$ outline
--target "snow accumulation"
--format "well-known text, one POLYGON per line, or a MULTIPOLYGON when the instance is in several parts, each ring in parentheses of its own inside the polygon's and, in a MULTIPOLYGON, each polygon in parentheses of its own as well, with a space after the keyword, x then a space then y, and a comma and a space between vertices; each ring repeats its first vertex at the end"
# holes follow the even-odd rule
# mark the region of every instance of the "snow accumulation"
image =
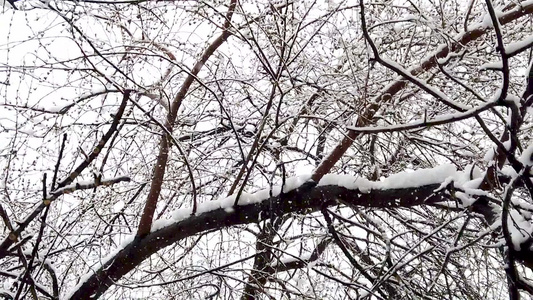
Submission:
POLYGON ((123 181, 130 181, 129 177, 125 176, 117 176, 119 177, 107 178, 101 178, 100 180, 100 184, 96 184, 94 180, 86 180, 78 181, 57 189, 51 192, 52 193, 48 195, 48 199, 54 195, 58 195, 65 192, 70 192, 68 191, 74 190, 90 188, 94 187, 94 185, 106 185, 110 183, 118 182, 123 181))
POLYGON ((479 69, 480 71, 491 70, 502 70, 503 68, 503 63, 500 61, 496 61, 498 62, 492 62, 486 63, 480 66, 479 69))
POLYGON ((486 153, 485 154, 483 158, 483 159, 485 162, 489 162, 493 161, 495 155, 495 151, 494 147, 490 147, 486 153))
POLYGON ((519 161, 525 166, 533 166, 533 143, 531 143, 523 152, 519 158, 519 161))
MULTIPOLYGON (((483 27, 492 28, 494 24, 493 23, 491 17, 489 13, 486 13, 483 18, 482 25, 483 27)), ((499 20, 504 14, 503 15, 502 11, 495 8, 494 11, 495 14, 498 22, 497 22, 499 27, 501 27, 499 20)))
MULTIPOLYGON (((373 190, 383 190, 418 187, 431 184, 440 184, 444 187, 452 181, 457 186, 467 189, 467 194, 479 194, 483 192, 476 189, 480 182, 479 178, 481 174, 477 168, 473 173, 475 179, 471 181, 469 167, 466 171, 458 172, 455 166, 450 164, 444 164, 434 168, 414 170, 401 172, 382 179, 379 181, 371 181, 357 176, 338 174, 329 174, 324 176, 317 185, 320 186, 337 185, 352 190, 357 190, 363 193, 367 193, 373 190)), ((238 206, 247 205, 264 201, 272 196, 274 197, 279 195, 281 191, 281 186, 273 186, 273 187, 261 190, 253 194, 242 192, 238 200, 238 206)), ((196 215, 200 215, 207 212, 222 208, 228 212, 232 212, 236 198, 236 194, 222 199, 198 204, 196 215)), ((155 221, 152 227, 152 232, 188 218, 192 215, 192 207, 177 209, 172 214, 172 219, 160 220, 155 221)), ((284 193, 294 190, 310 180, 311 175, 302 175, 287 179, 283 189, 284 193)))
MULTIPOLYGON (((244 192, 241 193, 238 200, 238 206, 247 205, 261 202, 269 198, 278 196, 281 192, 281 186, 273 186, 270 188, 261 190, 252 194, 244 192)), ((201 203, 197 206, 196 216, 217 209, 222 208, 229 212, 233 210, 233 206, 236 200, 237 194, 235 194, 228 197, 218 200, 201 203)), ((192 212, 192 207, 175 210, 172 214, 172 220, 163 220, 155 222, 152 227, 152 231, 154 231, 167 226, 172 223, 185 219, 191 216, 192 212)), ((286 193, 298 188, 310 179, 311 175, 302 175, 300 176, 292 177, 287 179, 283 187, 283 193, 286 193)))
MULTIPOLYGON (((278 260, 273 261, 271 264, 272 267, 275 267, 281 265, 289 264, 298 261, 303 261, 307 262, 311 259, 312 253, 306 253, 300 254, 294 253, 296 254, 286 253, 278 260)), ((316 264, 316 262, 308 263, 308 267, 312 267, 313 264, 316 264)))
POLYGON ((519 51, 522 49, 527 47, 533 44, 533 35, 531 35, 525 39, 521 41, 511 43, 505 47, 505 53, 509 55, 519 51))
MULTIPOLYGON (((530 220, 526 220, 523 215, 514 209, 510 209, 508 218, 507 219, 507 225, 512 243, 515 250, 521 250, 521 244, 528 241, 531 237, 533 232, 533 225, 530 220)), ((495 228, 501 226, 501 218, 490 227, 495 228)))
MULTIPOLYGON (((460 200, 463 207, 471 205, 475 200, 472 196, 477 195, 484 195, 491 196, 488 192, 478 189, 484 174, 474 165, 468 167, 463 171, 458 171, 454 165, 444 164, 434 168, 406 171, 395 174, 377 181, 371 181, 357 176, 329 174, 324 176, 317 186, 325 186, 334 185, 353 190, 357 190, 362 193, 367 193, 373 190, 385 190, 418 187, 431 184, 441 184, 436 190, 440 190, 452 182, 456 188, 463 190, 455 193, 456 197, 460 200)), ((237 205, 241 206, 261 202, 273 196, 278 196, 282 190, 286 193, 298 188, 310 180, 311 175, 302 175, 286 179, 285 186, 274 186, 270 188, 261 190, 253 194, 242 192, 237 205)), ((529 218, 512 207, 507 221, 514 249, 519 249, 523 243, 529 240, 533 232, 533 225, 529 218)), ((223 208, 228 212, 233 211, 236 195, 232 195, 225 198, 198 204, 196 215, 223 208)), ((91 277, 97 269, 112 259, 123 249, 135 239, 133 234, 124 240, 119 247, 113 251, 81 278, 76 287, 71 290, 71 294, 78 290, 85 281, 91 277)), ((192 216, 192 207, 175 210, 172 214, 172 219, 158 220, 153 223, 152 232, 188 218, 192 216)), ((533 164, 531 157, 533 153, 533 143, 522 153, 521 162, 529 165, 533 164)), ((494 230, 501 226, 501 217, 489 227, 494 230)), ((287 262, 294 261, 294 256, 282 261, 287 262)), ((512 172, 506 169, 508 173, 512 172)))
POLYGON ((414 171, 406 171, 395 174, 376 182, 370 181, 366 179, 349 175, 339 175, 331 174, 325 175, 317 186, 336 185, 349 189, 358 190, 364 193, 369 191, 378 189, 382 190, 404 188, 420 187, 421 186, 431 184, 440 183, 456 173, 456 169, 454 165, 446 164, 430 169, 421 169, 414 171))
MULTIPOLYGON (((517 199, 511 198, 511 203, 513 204, 509 209, 509 214, 506 220, 511 242, 515 250, 521 250, 522 244, 530 240, 533 235, 533 224, 531 220, 532 215, 530 211, 533 207, 531 204, 519 198, 517 199)), ((533 142, 521 154, 518 159, 525 167, 529 166, 533 166, 533 142)), ((510 166, 505 166, 501 171, 502 174, 515 178, 520 175, 510 166)), ((500 227, 502 223, 502 209, 498 207, 500 216, 490 227, 494 229, 500 227)))

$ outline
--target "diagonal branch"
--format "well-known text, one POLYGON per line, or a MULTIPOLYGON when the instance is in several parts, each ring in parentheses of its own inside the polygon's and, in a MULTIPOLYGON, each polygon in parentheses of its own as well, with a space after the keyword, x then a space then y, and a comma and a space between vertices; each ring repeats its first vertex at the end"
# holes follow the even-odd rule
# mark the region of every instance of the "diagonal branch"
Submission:
MULTIPOLYGON (((352 206, 358 206, 382 208, 409 207, 446 201, 449 197, 444 190, 436 192, 441 184, 429 184, 418 187, 395 189, 378 189, 364 192, 335 185, 316 186, 315 182, 307 182, 297 189, 284 193, 282 199, 278 196, 269 198, 259 202, 240 205, 232 209, 218 208, 193 215, 149 233, 142 238, 137 236, 131 243, 120 249, 89 276, 75 288, 67 299, 89 299, 90 295, 94 297, 99 297, 113 284, 153 254, 163 248, 183 239, 209 230, 225 228, 241 224, 248 224, 275 217, 295 212, 309 213, 320 210, 324 206, 339 205, 333 199, 352 206), (270 207, 272 203, 278 208, 274 214, 270 207)), ((168 221, 164 220, 162 224, 168 221)))
POLYGON ((460 113, 445 115, 438 116, 432 119, 426 120, 419 120, 411 123, 388 126, 378 127, 348 127, 349 129, 358 133, 366 133, 364 134, 375 133, 394 132, 405 131, 420 128, 428 128, 434 126, 452 123, 458 121, 463 120, 474 117, 487 110, 492 108, 498 104, 498 101, 493 101, 482 104, 476 107, 460 113))
POLYGON ((172 130, 177 117, 177 113, 180 107, 182 102, 201 69, 214 53, 232 34, 230 30, 231 20, 238 0, 231 0, 228 11, 226 15, 222 33, 211 43, 203 53, 190 72, 175 97, 170 108, 165 125, 168 131, 164 133, 160 141, 159 152, 154 168, 152 182, 138 227, 137 236, 142 237, 148 234, 151 228, 156 207, 162 187, 166 167, 168 160, 171 136, 172 130))

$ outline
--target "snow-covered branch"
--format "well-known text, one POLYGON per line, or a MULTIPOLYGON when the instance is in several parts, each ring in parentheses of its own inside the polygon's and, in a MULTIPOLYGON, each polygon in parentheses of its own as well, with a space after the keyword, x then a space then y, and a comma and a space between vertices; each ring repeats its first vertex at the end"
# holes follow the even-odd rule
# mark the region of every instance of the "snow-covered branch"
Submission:
POLYGON ((121 182, 128 182, 132 179, 126 176, 117 177, 108 179, 103 179, 91 181, 83 181, 68 185, 51 192, 50 195, 46 200, 54 199, 60 196, 60 195, 69 194, 78 190, 93 189, 100 186, 109 186, 121 182))
POLYGON ((438 116, 430 119, 425 119, 419 120, 406 124, 402 124, 387 126, 363 127, 348 127, 348 129, 359 133, 373 133, 394 132, 403 131, 420 128, 428 128, 432 126, 442 125, 474 117, 479 114, 497 105, 499 103, 496 101, 491 101, 484 104, 466 111, 458 113, 443 115, 438 116))
POLYGON ((382 208, 406 207, 444 203, 452 199, 445 187, 448 182, 454 179, 459 182, 466 177, 463 172, 457 172, 452 165, 445 165, 430 169, 424 169, 412 172, 403 172, 380 181, 370 181, 356 176, 342 175, 328 175, 318 184, 312 181, 306 180, 307 176, 288 179, 282 194, 281 187, 273 187, 273 197, 269 197, 270 189, 251 194, 242 193, 237 206, 233 206, 235 196, 200 204, 195 215, 191 214, 192 208, 180 209, 174 212, 172 219, 156 221, 148 235, 142 238, 134 238, 117 250, 97 269, 86 276, 72 292, 69 299, 88 299, 89 295, 100 296, 117 280, 126 274, 155 252, 180 240, 213 229, 251 223, 296 212, 309 213, 317 211, 324 207, 339 205, 382 208))

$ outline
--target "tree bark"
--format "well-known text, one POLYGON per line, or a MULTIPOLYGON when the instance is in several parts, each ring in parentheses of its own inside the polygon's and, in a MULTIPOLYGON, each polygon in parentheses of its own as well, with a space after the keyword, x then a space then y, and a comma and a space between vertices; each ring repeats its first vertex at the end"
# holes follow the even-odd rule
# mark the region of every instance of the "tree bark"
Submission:
MULTIPOLYGON (((444 190, 434 192, 441 184, 432 184, 414 188, 382 190, 373 190, 365 193, 334 185, 317 187, 314 182, 308 182, 299 188, 283 195, 252 204, 238 206, 231 212, 221 208, 190 217, 148 234, 142 238, 137 236, 134 241, 126 246, 96 270, 76 288, 68 299, 95 299, 102 295, 108 288, 154 253, 185 238, 213 229, 229 227, 236 225, 253 223, 272 218, 271 201, 276 208, 276 218, 280 214, 284 215, 295 212, 308 213, 318 211, 324 206, 332 206, 342 203, 352 206, 372 207, 379 208, 410 207, 441 202, 449 199, 449 194, 444 190)), ((479 211, 490 214, 489 209, 485 211, 480 206, 479 211)))

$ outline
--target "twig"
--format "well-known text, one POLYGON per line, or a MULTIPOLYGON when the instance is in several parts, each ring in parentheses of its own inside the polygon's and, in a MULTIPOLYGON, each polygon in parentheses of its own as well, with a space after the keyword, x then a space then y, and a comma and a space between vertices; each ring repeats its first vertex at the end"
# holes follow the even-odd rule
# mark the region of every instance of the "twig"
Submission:
MULTIPOLYGON (((51 188, 52 191, 53 189, 54 191, 57 178, 57 176, 60 164, 65 146, 65 143, 67 138, 67 134, 65 133, 64 132, 63 139, 61 146, 57 162, 55 167, 54 172, 51 188)), ((45 190, 44 188, 43 186, 43 190, 45 190)), ((43 199, 47 197, 42 197, 44 198, 43 199)), ((46 191, 45 194, 46 195, 46 191)))
POLYGON ((52 193, 45 199, 49 201, 57 199, 59 196, 72 193, 73 192, 79 190, 93 189, 99 186, 109 186, 121 182, 128 182, 132 179, 126 176, 123 176, 110 179, 102 179, 91 182, 76 183, 63 187, 52 192, 52 193))
POLYGON ((358 133, 366 133, 364 134, 375 133, 394 132, 405 131, 420 128, 429 127, 433 126, 446 124, 466 119, 477 116, 480 113, 484 111, 492 108, 498 104, 498 101, 494 101, 492 102, 488 102, 484 104, 461 113, 453 114, 446 116, 438 116, 434 119, 426 120, 425 119, 406 124, 395 125, 391 126, 383 127, 348 127, 348 129, 354 131, 358 133))

